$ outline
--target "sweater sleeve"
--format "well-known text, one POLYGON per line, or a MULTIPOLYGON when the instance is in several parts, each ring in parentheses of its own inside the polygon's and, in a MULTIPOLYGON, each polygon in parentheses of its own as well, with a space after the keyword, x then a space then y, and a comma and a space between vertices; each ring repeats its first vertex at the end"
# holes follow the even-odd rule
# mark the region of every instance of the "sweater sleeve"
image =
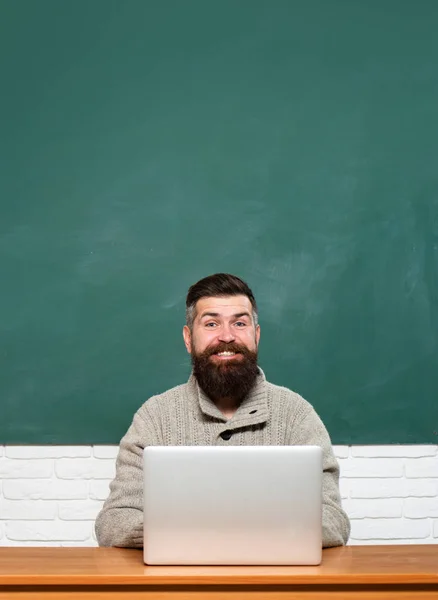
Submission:
POLYGON ((333 451, 329 435, 323 423, 313 408, 309 404, 309 410, 301 421, 294 426, 294 444, 321 446, 323 452, 322 511, 322 529, 323 547, 341 546, 347 543, 350 532, 350 523, 348 517, 342 508, 339 487, 339 466, 333 451))
POLYGON ((99 546, 111 546, 141 548, 143 544, 143 450, 145 446, 161 445, 159 429, 149 415, 145 405, 135 414, 132 424, 121 441, 118 456, 116 462, 116 475, 110 486, 110 494, 97 517, 95 525, 96 536, 99 546))

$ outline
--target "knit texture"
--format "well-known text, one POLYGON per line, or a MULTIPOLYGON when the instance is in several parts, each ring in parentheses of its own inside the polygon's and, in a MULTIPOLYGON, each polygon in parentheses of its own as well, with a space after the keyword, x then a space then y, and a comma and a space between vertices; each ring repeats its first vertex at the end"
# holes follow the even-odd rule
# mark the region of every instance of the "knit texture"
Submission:
POLYGON ((116 475, 110 486, 110 494, 96 520, 96 533, 99 546, 143 547, 143 449, 147 446, 267 445, 317 445, 323 449, 323 547, 343 545, 347 542, 350 530, 349 519, 342 509, 339 488, 339 467, 333 452, 329 436, 322 422, 311 405, 299 395, 286 388, 280 387, 267 382, 261 370, 256 384, 232 418, 227 420, 213 402, 203 393, 193 375, 186 384, 178 386, 145 402, 136 413, 129 429, 121 441, 116 464, 116 475), (219 435, 225 431, 233 433, 229 440, 223 440, 219 435))

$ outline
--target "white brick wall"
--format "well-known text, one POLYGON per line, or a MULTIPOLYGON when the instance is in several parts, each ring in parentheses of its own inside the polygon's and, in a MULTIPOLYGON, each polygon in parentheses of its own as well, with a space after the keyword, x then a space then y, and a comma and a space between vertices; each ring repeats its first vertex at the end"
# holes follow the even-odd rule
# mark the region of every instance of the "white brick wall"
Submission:
POLYGON ((118 448, 114 446, 32 446, 20 447, 10 446, 4 447, 0 446, 0 546, 93 546, 97 545, 94 533, 94 520, 109 492, 109 483, 115 474, 115 460, 118 448))
POLYGON ((341 492, 344 507, 350 517, 352 527, 350 544, 438 543, 438 446, 412 445, 393 445, 389 446, 365 446, 335 447, 341 470, 341 492))
MULTIPOLYGON (((94 520, 108 493, 108 487, 115 470, 116 446, 28 446, 24 447, 0 446, 0 546, 96 546, 93 528, 94 520)), ((334 446, 341 468, 341 492, 344 507, 351 518, 352 528, 350 544, 369 544, 438 543, 438 446, 415 445, 411 446, 334 446)))

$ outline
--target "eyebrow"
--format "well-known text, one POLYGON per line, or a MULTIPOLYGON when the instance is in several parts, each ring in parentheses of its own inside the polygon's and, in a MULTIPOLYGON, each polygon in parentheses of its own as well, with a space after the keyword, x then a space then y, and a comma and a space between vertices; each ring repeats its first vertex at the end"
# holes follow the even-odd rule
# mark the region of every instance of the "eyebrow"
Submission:
MULTIPOLYGON (((214 312, 205 312, 200 316, 200 320, 206 317, 221 317, 220 313, 214 312)), ((245 316, 250 318, 251 316, 249 312, 245 311, 244 312, 236 313, 232 315, 231 314, 232 318, 240 318, 244 316, 245 316)))

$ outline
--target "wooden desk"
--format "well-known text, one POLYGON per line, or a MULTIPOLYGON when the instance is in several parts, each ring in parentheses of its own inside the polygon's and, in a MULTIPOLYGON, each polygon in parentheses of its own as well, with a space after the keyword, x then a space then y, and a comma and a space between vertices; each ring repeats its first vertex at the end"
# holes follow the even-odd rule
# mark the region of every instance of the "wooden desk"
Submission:
POLYGON ((324 550, 322 566, 316 567, 148 567, 143 564, 141 551, 135 550, 92 548, 0 548, 0 600, 70 600, 115 599, 138 600, 219 600, 232 598, 237 600, 320 600, 326 598, 331 600, 412 599, 438 599, 438 545, 418 546, 356 546, 324 550))

